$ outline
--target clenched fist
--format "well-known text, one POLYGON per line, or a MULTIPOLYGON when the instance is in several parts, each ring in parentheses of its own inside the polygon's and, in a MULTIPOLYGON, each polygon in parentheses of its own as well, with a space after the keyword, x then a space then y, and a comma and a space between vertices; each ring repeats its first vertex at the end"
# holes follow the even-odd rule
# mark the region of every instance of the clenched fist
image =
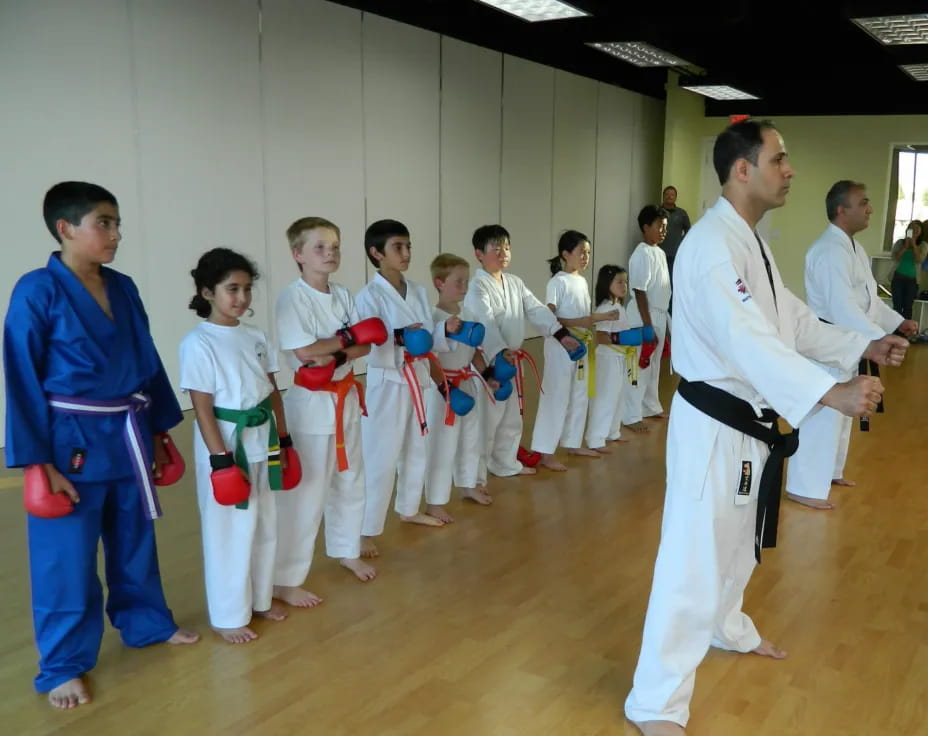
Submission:
POLYGON ((869 417, 876 409, 881 400, 884 388, 879 378, 867 376, 857 376, 850 381, 836 384, 821 398, 820 403, 833 409, 847 416, 856 417, 869 417))

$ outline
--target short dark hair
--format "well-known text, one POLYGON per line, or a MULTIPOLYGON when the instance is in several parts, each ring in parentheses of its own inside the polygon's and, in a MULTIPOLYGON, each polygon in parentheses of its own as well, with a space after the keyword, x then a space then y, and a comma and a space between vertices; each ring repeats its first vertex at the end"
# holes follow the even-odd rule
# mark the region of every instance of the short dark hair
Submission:
POLYGON ((114 195, 104 188, 98 185, 86 182, 74 181, 59 182, 49 189, 45 195, 43 203, 43 214, 47 228, 57 242, 61 242, 57 229, 56 224, 59 219, 63 219, 74 225, 78 225, 86 214, 90 212, 101 203, 109 203, 118 208, 118 203, 114 195))
POLYGON ((662 191, 662 194, 666 193, 668 190, 672 190, 676 193, 678 193, 677 188, 673 185, 666 185, 662 191))
POLYGON ((720 184, 724 185, 728 181, 732 167, 737 160, 743 158, 757 166, 759 152, 763 145, 763 133, 767 130, 776 130, 775 125, 769 120, 757 120, 748 119, 730 125, 718 136, 715 142, 713 154, 713 162, 720 184))
POLYGON ((827 219, 832 222, 836 219, 839 206, 850 207, 849 196, 854 189, 867 189, 863 183, 850 180, 840 180, 831 186, 826 196, 825 202, 827 219))
POLYGON ((472 237, 472 243, 475 250, 485 252, 486 246, 491 243, 499 242, 503 240, 510 240, 510 234, 504 227, 498 224, 486 225, 477 228, 472 237))
POLYGON ((621 266, 612 264, 608 264, 601 267, 598 273, 594 291, 595 302, 594 307, 598 306, 608 299, 611 301, 611 293, 610 289, 612 282, 616 276, 623 273, 627 273, 626 269, 621 266))
POLYGON ((662 207, 650 204, 643 207, 639 213, 637 219, 639 227, 643 232, 645 225, 652 225, 657 219, 666 219, 668 215, 667 211, 662 207))
POLYGON ((253 262, 245 256, 228 248, 220 247, 206 252, 200 258, 195 269, 191 270, 190 274, 194 279, 196 291, 187 308, 195 311, 198 316, 205 318, 210 316, 212 308, 211 304, 202 295, 203 288, 214 292, 216 286, 224 281, 229 274, 235 271, 243 271, 249 274, 253 281, 258 279, 259 275, 257 268, 253 262))
POLYGON ((585 242, 589 242, 589 238, 584 234, 575 230, 566 230, 560 235, 558 243, 558 252, 553 258, 547 259, 552 277, 562 270, 564 261, 561 254, 565 252, 571 253, 581 244, 585 242))
POLYGON ((390 219, 384 219, 373 223, 366 229, 364 240, 364 247, 365 253, 372 264, 379 269, 380 264, 370 253, 370 249, 373 248, 384 255, 386 242, 392 237, 404 237, 409 238, 410 234, 408 228, 401 222, 390 219))

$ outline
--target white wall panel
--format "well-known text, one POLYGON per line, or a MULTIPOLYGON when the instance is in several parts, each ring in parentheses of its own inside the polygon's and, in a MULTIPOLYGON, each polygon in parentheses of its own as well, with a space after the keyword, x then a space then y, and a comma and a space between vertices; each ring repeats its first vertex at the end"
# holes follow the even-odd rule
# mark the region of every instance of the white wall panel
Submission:
MULTIPOLYGON (((163 0, 157 3, 137 1, 130 4, 139 122, 138 142, 141 177, 143 239, 153 333, 173 382, 178 380, 177 346, 184 335, 198 320, 186 306, 195 289, 189 273, 202 253, 221 244, 251 256, 266 277, 266 253, 259 80, 257 6, 253 0, 203 0, 192 4, 183 0, 163 0)), ((258 281, 253 302, 253 322, 265 328, 271 324, 267 278, 258 281)))
POLYGON ((628 254, 640 240, 641 232, 637 224, 637 216, 642 207, 648 204, 660 205, 663 152, 664 106, 662 102, 636 95, 636 117, 635 130, 632 140, 632 164, 630 198, 630 214, 629 237, 633 242, 628 254))
POLYGON ((365 13, 362 20, 363 42, 363 82, 367 224, 386 218, 400 220, 410 229, 413 253, 408 275, 412 280, 429 285, 429 264, 439 250, 440 37, 436 34, 365 13))
POLYGON ((441 128, 441 251, 454 253, 468 259, 476 266, 471 243, 473 231, 481 225, 496 223, 500 221, 500 187, 502 120, 501 109, 502 79, 502 54, 444 37, 442 43, 441 128))

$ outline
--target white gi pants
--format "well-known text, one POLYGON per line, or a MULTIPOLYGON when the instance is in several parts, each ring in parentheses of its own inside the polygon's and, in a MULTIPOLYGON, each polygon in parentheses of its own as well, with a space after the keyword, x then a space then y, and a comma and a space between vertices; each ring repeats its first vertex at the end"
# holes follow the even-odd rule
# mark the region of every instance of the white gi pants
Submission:
POLYGON ((755 566, 754 538, 759 480, 769 451, 763 443, 712 420, 678 395, 674 397, 668 435, 667 463, 668 477, 660 543, 633 688, 625 703, 625 713, 631 721, 668 720, 686 726, 697 667, 711 646, 746 653, 758 647, 762 641, 751 619, 741 611, 744 590, 755 566), (706 435, 717 428, 704 477, 693 477, 692 447, 694 432, 706 435), (751 495, 736 502, 744 462, 752 463, 751 495))
POLYGON ((596 345, 596 356, 595 396, 590 400, 586 440, 589 448, 603 448, 608 440, 618 440, 621 436, 621 424, 620 401, 627 385, 626 357, 605 345, 596 345))
POLYGON ((588 357, 576 362, 572 361, 560 342, 547 336, 544 341, 544 370, 541 390, 531 444, 532 450, 547 454, 553 454, 559 444, 568 448, 580 448, 582 442, 588 404, 587 372, 589 368, 588 357))
MULTIPOLYGON (((656 350, 652 354, 648 368, 640 369, 637 386, 631 386, 628 392, 628 400, 623 409, 623 423, 628 425, 641 421, 643 417, 655 416, 662 413, 663 409, 658 396, 661 361, 661 356, 663 352, 667 327, 667 312, 657 309, 651 309, 652 326, 658 339, 656 350)), ((639 357, 641 353, 641 348, 637 348, 639 357)))
POLYGON ((485 451, 478 475, 478 483, 485 484, 487 480, 486 471, 500 477, 505 477, 519 474, 524 466, 517 460, 518 449, 521 441, 523 423, 517 394, 515 390, 506 401, 491 402, 482 395, 478 400, 482 413, 485 447, 485 451))
POLYGON ((845 468, 854 421, 853 418, 841 415, 841 428, 839 436, 838 447, 833 475, 833 479, 843 479, 845 468))
POLYGON ((799 449, 788 461, 786 487, 788 493, 826 501, 829 496, 832 479, 842 477, 852 423, 851 419, 828 407, 822 407, 799 425, 799 449))
MULTIPOLYGON (((430 432, 425 489, 427 504, 442 505, 449 503, 453 480, 461 487, 472 488, 476 486, 481 453, 480 448, 480 403, 476 402, 474 407, 466 416, 456 416, 452 427, 445 424, 446 403, 438 391, 430 391, 427 401, 427 415, 430 432)), ((461 388, 469 393, 473 391, 472 384, 466 381, 461 388)))
POLYGON ((349 468, 339 473, 337 467, 335 434, 309 434, 291 425, 290 433, 303 470, 301 482, 294 488, 277 494, 277 522, 278 536, 274 583, 279 586, 294 587, 302 585, 311 568, 317 534, 324 513, 326 553, 329 557, 354 559, 360 557, 360 539, 365 506, 364 464, 361 448, 360 410, 356 390, 346 396, 344 411, 345 446, 349 468))
MULTIPOLYGON (((366 397, 368 415, 361 418, 361 433, 364 461, 366 500, 362 535, 370 537, 382 534, 393 488, 396 483, 395 511, 402 516, 412 516, 418 513, 423 491, 429 446, 428 435, 422 436, 409 388, 405 381, 401 382, 383 379, 372 381, 373 371, 369 370, 366 397)), ((423 396, 427 402, 429 393, 437 391, 434 387, 422 388, 423 396)))
POLYGON ((211 471, 205 444, 202 451, 195 452, 197 497, 201 519, 205 582, 210 623, 215 628, 231 629, 247 626, 254 611, 266 611, 271 607, 276 546, 276 496, 285 491, 270 491, 268 483, 267 461, 249 465, 251 489, 247 510, 220 504, 214 499, 210 477, 211 471))

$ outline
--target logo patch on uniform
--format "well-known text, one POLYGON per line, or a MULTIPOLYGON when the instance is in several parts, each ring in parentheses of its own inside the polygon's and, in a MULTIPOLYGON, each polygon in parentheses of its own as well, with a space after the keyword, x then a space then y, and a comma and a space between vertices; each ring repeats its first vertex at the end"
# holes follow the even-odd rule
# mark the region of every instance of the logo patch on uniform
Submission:
POLYGON ((737 495, 740 496, 749 496, 751 491, 752 481, 752 461, 742 461, 741 475, 737 495))
POLYGON ((73 448, 69 464, 69 474, 81 474, 86 460, 86 449, 82 448, 73 448))
POLYGON ((741 298, 742 302, 745 302, 752 298, 747 289, 746 285, 742 279, 738 278, 735 283, 736 288, 741 298))

